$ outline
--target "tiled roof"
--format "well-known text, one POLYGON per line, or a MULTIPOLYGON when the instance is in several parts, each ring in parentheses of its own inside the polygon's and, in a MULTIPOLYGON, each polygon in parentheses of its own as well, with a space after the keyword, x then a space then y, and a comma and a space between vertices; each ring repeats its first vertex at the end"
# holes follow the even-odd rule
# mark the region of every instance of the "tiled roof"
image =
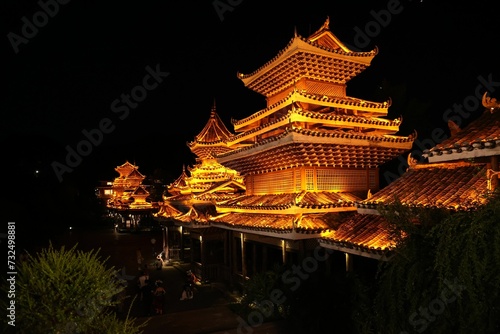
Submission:
POLYGON ((390 102, 375 102, 347 96, 343 97, 339 96, 328 96, 306 92, 301 92, 295 89, 289 93, 286 97, 271 105, 241 120, 232 119, 231 122, 236 128, 244 124, 253 122, 290 104, 295 101, 301 101, 310 103, 314 103, 331 106, 341 107, 347 109, 360 109, 361 107, 366 110, 370 110, 379 114, 386 114, 387 110, 390 105, 390 102))
POLYGON ((170 202, 182 202, 189 201, 193 199, 193 194, 189 193, 191 194, 182 194, 165 197, 164 200, 170 202))
POLYGON ((218 205, 219 207, 232 208, 257 209, 272 208, 278 209, 281 208, 289 208, 295 203, 295 199, 298 194, 292 193, 285 193, 283 194, 277 194, 255 195, 245 195, 237 197, 231 200, 225 202, 218 205))
POLYGON ((322 191, 320 192, 306 192, 303 197, 301 197, 296 206, 309 208, 312 207, 329 207, 350 206, 362 199, 351 193, 345 192, 332 192, 322 191))
POLYGON ((163 202, 158 204, 159 206, 159 211, 155 214, 154 215, 155 217, 170 218, 175 217, 182 214, 182 212, 174 207, 167 203, 163 202))
POLYGON ((352 215, 342 223, 336 230, 332 230, 322 233, 319 243, 334 244, 341 247, 369 251, 386 251, 392 249, 395 245, 394 241, 390 239, 389 224, 382 215, 358 214, 352 214, 352 215))
POLYGON ((174 217, 176 221, 184 223, 188 223, 192 225, 197 225, 210 226, 208 218, 206 215, 193 207, 191 207, 187 212, 178 216, 174 217))
POLYGON ((210 158, 212 153, 221 153, 229 150, 225 143, 227 139, 233 135, 226 127, 216 112, 214 107, 211 112, 210 117, 207 123, 200 133, 195 138, 192 142, 188 142, 187 144, 191 151, 201 158, 210 158))
POLYGON ((329 219, 328 214, 315 214, 298 216, 291 214, 276 214, 229 213, 223 214, 216 217, 212 217, 211 220, 214 226, 220 225, 233 228, 250 229, 250 230, 283 233, 289 233, 293 231, 301 233, 318 233, 334 227, 335 222, 331 219, 329 219))
POLYGON ((115 170, 123 177, 128 176, 132 170, 137 169, 138 169, 138 166, 136 166, 127 161, 125 163, 121 165, 116 167, 115 170))
MULTIPOLYGON (((497 148, 500 144, 500 110, 495 110, 491 111, 487 108, 480 117, 472 122, 466 127, 447 139, 428 150, 424 151, 424 156, 430 157, 442 155, 444 159, 447 154, 459 154, 469 152, 475 150, 483 150, 482 156, 488 155, 489 150, 497 148)), ((498 152, 490 154, 497 156, 498 152)))
POLYGON ((220 215, 211 219, 212 222, 215 226, 220 225, 235 228, 241 228, 262 231, 269 231, 281 233, 287 233, 293 230, 293 224, 296 218, 295 215, 263 214, 237 213, 229 213, 220 215))
POLYGON ((226 140, 229 137, 233 135, 226 127, 217 113, 212 109, 209 120, 205 126, 201 131, 195 138, 194 142, 211 143, 219 143, 226 140))
POLYGON ((150 194, 143 186, 139 186, 133 191, 133 195, 148 195, 150 194))
POLYGON ((325 43, 317 43, 315 38, 309 39, 296 34, 282 50, 274 57, 256 70, 248 74, 238 73, 238 77, 243 81, 246 86, 265 95, 272 94, 280 85, 282 88, 284 82, 291 82, 290 77, 305 76, 318 80, 344 83, 365 69, 379 50, 375 49, 369 52, 359 52, 351 51, 336 38, 335 35, 328 30, 329 34, 332 38, 333 44, 325 43))
POLYGON ((299 166, 345 167, 377 167, 393 159, 411 148, 414 137, 384 136, 371 135, 362 133, 338 131, 324 132, 293 128, 286 131, 282 134, 262 141, 246 148, 238 149, 216 157, 220 163, 245 175, 257 173, 274 171, 299 166))
POLYGON ((399 178, 367 199, 357 203, 358 210, 363 208, 374 209, 381 205, 388 205, 397 199, 404 205, 412 207, 419 207, 440 208, 454 210, 467 210, 485 203, 488 192, 487 165, 461 162, 454 163, 430 164, 415 165, 399 178))
POLYGON ((296 206, 300 208, 330 208, 337 207, 354 206, 355 202, 360 201, 360 198, 351 193, 343 192, 330 192, 326 191, 316 192, 303 191, 299 193, 270 194, 260 195, 243 195, 218 204, 218 207, 223 208, 243 209, 252 210, 272 209, 277 210, 282 210, 296 206))
POLYGON ((229 200, 239 195, 233 194, 220 193, 214 192, 215 193, 208 192, 203 193, 198 195, 194 195, 194 198, 200 201, 210 201, 215 203, 229 200))
POLYGON ((167 186, 169 190, 170 189, 184 188, 188 186, 186 180, 188 177, 185 170, 185 166, 183 166, 182 172, 176 180, 167 186))

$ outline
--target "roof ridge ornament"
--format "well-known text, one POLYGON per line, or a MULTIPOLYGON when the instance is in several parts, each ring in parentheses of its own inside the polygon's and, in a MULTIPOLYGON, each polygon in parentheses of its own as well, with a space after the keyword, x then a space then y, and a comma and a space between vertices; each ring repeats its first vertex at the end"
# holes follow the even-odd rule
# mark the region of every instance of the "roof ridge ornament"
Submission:
POLYGON ((409 168, 410 168, 416 165, 417 163, 417 159, 413 157, 411 153, 409 153, 407 157, 407 163, 409 168))
POLYGON ((487 92, 486 91, 483 95, 482 99, 482 103, 485 108, 489 108, 491 113, 496 109, 500 109, 500 102, 498 102, 496 98, 494 98, 487 96, 487 92))
POLYGON ((214 97, 213 102, 213 104, 211 109, 211 113, 213 114, 216 113, 216 100, 214 97))
POLYGON ((324 23, 322 28, 325 29, 330 29, 330 19, 328 15, 324 23))

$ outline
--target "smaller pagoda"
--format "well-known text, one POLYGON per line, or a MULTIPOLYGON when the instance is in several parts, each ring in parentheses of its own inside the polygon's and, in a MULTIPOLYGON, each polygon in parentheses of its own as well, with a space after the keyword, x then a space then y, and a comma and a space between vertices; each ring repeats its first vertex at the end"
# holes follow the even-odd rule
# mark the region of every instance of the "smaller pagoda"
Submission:
POLYGON ((197 225, 202 223, 208 226, 206 214, 217 203, 231 199, 244 193, 245 191, 244 178, 236 171, 218 163, 214 157, 215 154, 224 153, 230 150, 227 146, 226 141, 232 135, 226 127, 217 113, 214 102, 208 121, 205 126, 193 141, 187 143, 188 148, 196 155, 196 164, 188 167, 184 166, 180 175, 176 180, 167 186, 167 191, 170 196, 164 196, 164 202, 182 211, 185 215, 178 215, 174 218, 185 223, 192 222, 197 225))
POLYGON ((121 222, 118 227, 128 229, 138 229, 141 219, 152 216, 150 215, 159 209, 149 201, 150 194, 146 187, 142 182, 146 177, 138 171, 138 166, 127 161, 114 169, 120 174, 114 180, 111 187, 112 192, 111 198, 107 201, 107 207, 111 214, 121 222))
POLYGON ((206 249, 224 249, 225 234, 223 230, 211 227, 209 218, 216 214, 215 204, 243 195, 245 191, 244 178, 236 171, 220 164, 215 160, 214 155, 229 152, 226 142, 231 135, 217 113, 214 102, 208 121, 205 126, 193 141, 187 143, 188 148, 196 155, 196 164, 188 167, 184 166, 180 175, 177 179, 166 187, 168 194, 163 197, 163 201, 160 205, 160 211, 155 215, 162 223, 167 233, 168 260, 187 259, 196 264, 192 269, 199 278, 209 278, 209 268, 224 261, 224 255, 208 256, 215 253, 206 249))

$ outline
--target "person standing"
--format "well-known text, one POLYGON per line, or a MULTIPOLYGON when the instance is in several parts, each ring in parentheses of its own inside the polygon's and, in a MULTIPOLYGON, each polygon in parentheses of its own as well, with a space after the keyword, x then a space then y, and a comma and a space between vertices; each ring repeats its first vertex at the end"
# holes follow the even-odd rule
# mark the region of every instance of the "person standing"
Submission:
POLYGON ((164 313, 165 301, 166 295, 166 291, 163 287, 163 283, 160 279, 155 282, 155 289, 153 293, 153 308, 155 312, 155 314, 160 315, 164 313))

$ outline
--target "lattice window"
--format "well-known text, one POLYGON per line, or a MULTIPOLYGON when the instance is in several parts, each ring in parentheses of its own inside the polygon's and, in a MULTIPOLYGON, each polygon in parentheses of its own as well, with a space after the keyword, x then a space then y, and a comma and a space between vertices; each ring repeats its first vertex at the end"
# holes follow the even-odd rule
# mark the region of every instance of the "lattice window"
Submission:
POLYGON ((368 185, 366 170, 351 170, 329 169, 316 169, 316 182, 318 191, 349 191, 366 190, 368 185))
POLYGON ((306 175, 306 190, 311 191, 312 191, 315 189, 314 184, 314 170, 312 169, 306 169, 305 173, 306 175))
POLYGON ((378 170, 376 169, 370 169, 369 172, 369 188, 372 189, 377 189, 378 187, 378 181, 377 183, 378 177, 378 170))
POLYGON ((259 175, 254 175, 253 186, 253 194, 262 194, 285 193, 290 193, 294 191, 294 185, 293 170, 286 170, 282 171, 259 175))
POLYGON ((294 171, 295 175, 295 191, 298 192, 302 190, 302 183, 301 170, 299 169, 297 169, 294 171))
POLYGON ((254 178, 253 175, 250 175, 245 178, 245 183, 246 193, 248 194, 252 194, 254 193, 253 186, 253 182, 254 178))

